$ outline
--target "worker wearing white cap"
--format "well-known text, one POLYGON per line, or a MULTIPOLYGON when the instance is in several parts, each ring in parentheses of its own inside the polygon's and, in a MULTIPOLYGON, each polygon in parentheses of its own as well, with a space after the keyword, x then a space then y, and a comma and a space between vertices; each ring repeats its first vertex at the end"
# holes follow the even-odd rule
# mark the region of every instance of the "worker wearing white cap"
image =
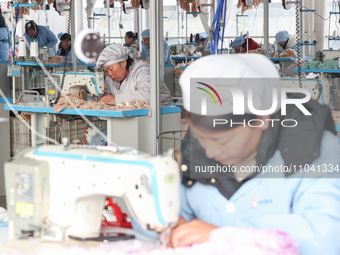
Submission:
MULTIPOLYGON (((296 240, 299 254, 304 255, 325 254, 340 255, 340 244, 338 240, 340 233, 340 186, 339 179, 322 177, 339 177, 328 166, 339 169, 340 147, 340 139, 335 136, 334 125, 328 107, 319 105, 316 101, 311 100, 303 104, 312 115, 306 115, 294 105, 288 106, 286 115, 281 114, 280 102, 274 103, 275 91, 280 89, 280 77, 275 67, 266 57, 255 54, 237 54, 233 55, 215 55, 202 58, 191 64, 181 75, 180 82, 183 94, 184 107, 190 114, 188 131, 182 143, 182 153, 181 218, 177 227, 172 230, 171 241, 174 248, 209 241, 210 233, 217 228, 231 226, 240 228, 277 229, 288 234, 296 240), (295 119, 299 124, 295 127, 285 127, 281 125, 283 119, 295 119), (253 114, 256 110, 267 110, 269 114, 253 114), (325 171, 308 171, 324 165, 325 171)), ((267 254, 298 254, 276 252, 272 251, 267 254)))
MULTIPOLYGON (((97 61, 97 67, 102 68, 106 74, 104 95, 101 97, 101 101, 107 104, 113 105, 135 99, 147 102, 150 102, 150 66, 143 61, 131 58, 128 56, 129 52, 128 48, 117 44, 112 44, 104 49, 101 53, 97 61)), ((162 106, 168 104, 171 100, 170 91, 164 83, 160 83, 160 93, 162 106)))
POLYGON ((296 51, 297 51, 298 45, 297 46, 296 36, 294 35, 290 35, 287 31, 283 30, 284 31, 279 31, 275 36, 275 41, 277 42, 278 46, 277 53, 280 53, 288 49, 292 49, 296 51))
MULTIPOLYGON (((142 50, 140 58, 141 59, 145 61, 150 62, 150 31, 151 30, 147 29, 143 31, 141 35, 142 35, 143 41, 142 50)), ((170 52, 171 54, 170 48, 166 41, 163 38, 164 58, 164 64, 171 64, 171 59, 170 52)))

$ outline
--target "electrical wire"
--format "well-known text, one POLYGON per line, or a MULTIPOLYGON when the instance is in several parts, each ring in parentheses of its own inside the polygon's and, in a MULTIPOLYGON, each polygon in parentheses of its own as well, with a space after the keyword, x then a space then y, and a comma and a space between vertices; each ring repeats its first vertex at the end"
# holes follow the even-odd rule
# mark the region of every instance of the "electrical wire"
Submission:
MULTIPOLYGON (((330 14, 328 18, 324 18, 320 15, 315 12, 313 12, 313 14, 319 17, 324 20, 329 20, 331 16, 330 14)), ((312 10, 312 9, 305 7, 307 6, 302 6, 302 8, 308 10, 312 10)))
MULTIPOLYGON (((57 97, 53 104, 57 104, 60 98, 61 93, 64 85, 67 69, 67 55, 64 60, 63 71, 61 84, 60 89, 61 87, 60 92, 57 97)), ((68 18, 67 29, 67 33, 70 34, 71 28, 72 16, 73 0, 71 0, 69 1, 68 18)))
POLYGON ((168 21, 172 20, 172 18, 176 10, 177 6, 174 6, 174 10, 171 15, 170 18, 166 19, 164 19, 164 22, 170 22, 168 21))

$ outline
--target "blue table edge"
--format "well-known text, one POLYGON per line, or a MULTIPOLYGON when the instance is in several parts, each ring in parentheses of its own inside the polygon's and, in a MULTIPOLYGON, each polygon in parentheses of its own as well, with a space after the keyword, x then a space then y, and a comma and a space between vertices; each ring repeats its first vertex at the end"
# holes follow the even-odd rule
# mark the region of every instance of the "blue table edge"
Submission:
MULTIPOLYGON (((124 118, 128 117, 147 116, 149 113, 149 109, 140 109, 120 111, 115 111, 95 110, 73 109, 64 109, 59 112, 55 112, 53 108, 49 107, 41 107, 27 106, 11 105, 15 111, 21 111, 26 112, 43 113, 62 114, 77 115, 82 114, 87 116, 108 117, 124 118)), ((161 107, 161 114, 181 113, 181 108, 176 106, 171 106, 167 107, 161 107)), ((9 106, 5 104, 4 109, 7 110, 11 110, 9 106)))

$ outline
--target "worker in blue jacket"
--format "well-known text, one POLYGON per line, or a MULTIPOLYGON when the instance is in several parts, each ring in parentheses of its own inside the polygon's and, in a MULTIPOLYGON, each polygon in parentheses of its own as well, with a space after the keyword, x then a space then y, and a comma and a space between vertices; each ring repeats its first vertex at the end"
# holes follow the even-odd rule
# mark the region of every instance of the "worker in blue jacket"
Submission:
POLYGON ((65 61, 71 61, 72 59, 72 50, 71 39, 71 35, 68 33, 63 33, 60 37, 60 41, 59 48, 56 55, 64 57, 62 58, 65 59, 67 60, 65 61))
POLYGON ((11 37, 10 32, 8 26, 5 22, 4 16, 0 15, 0 61, 8 61, 9 55, 9 50, 11 46, 11 37))
MULTIPOLYGON (((141 33, 143 39, 142 48, 140 59, 144 60, 145 61, 150 62, 150 31, 148 28, 141 33)), ((171 59, 170 52, 171 54, 170 48, 167 42, 163 38, 164 60, 164 64, 171 64, 171 59)))
POLYGON ((297 42, 296 37, 295 35, 290 35, 287 31, 283 30, 284 31, 279 31, 275 36, 275 41, 277 44, 278 50, 277 48, 277 53, 280 53, 288 49, 292 49, 296 51, 297 53, 298 46, 297 42))
MULTIPOLYGON (((340 170, 340 140, 335 134, 335 129, 329 108, 311 100, 300 105, 289 104, 285 109, 280 109, 281 104, 273 99, 277 96, 273 91, 280 91, 280 80, 279 75, 273 64, 266 57, 256 54, 236 54, 234 55, 215 55, 202 58, 191 64, 181 75, 180 82, 183 94, 184 108, 190 113, 189 122, 189 129, 182 143, 181 213, 178 225, 172 230, 170 242, 173 247, 189 246, 193 244, 209 241, 210 233, 219 227, 228 226, 243 228, 268 229, 277 229, 285 232, 296 240, 300 255, 315 255, 319 254, 340 255, 340 182, 338 178, 340 170), (257 114, 258 109, 267 110, 267 113, 257 114), (287 119, 291 121, 289 125, 287 119)), ((292 100, 299 102, 300 98, 291 93, 292 100)))
POLYGON ((45 47, 54 49, 53 50, 53 56, 56 55, 56 46, 58 42, 58 40, 52 31, 48 28, 44 26, 37 25, 34 21, 30 21, 26 23, 25 28, 25 35, 26 39, 29 44, 34 41, 37 41, 38 43, 39 48, 45 47))

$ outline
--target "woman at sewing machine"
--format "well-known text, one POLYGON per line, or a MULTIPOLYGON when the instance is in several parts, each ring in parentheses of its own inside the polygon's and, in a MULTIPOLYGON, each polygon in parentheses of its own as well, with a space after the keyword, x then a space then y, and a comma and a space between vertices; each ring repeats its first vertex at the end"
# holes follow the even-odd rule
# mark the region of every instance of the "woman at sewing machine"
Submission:
POLYGON ((60 38, 60 47, 58 51, 57 50, 57 55, 60 56, 61 56, 68 61, 70 61, 72 60, 72 56, 71 35, 68 33, 64 33, 60 38))
POLYGON ((243 108, 243 115, 234 115, 233 94, 229 92, 231 87, 246 96, 252 88, 253 97, 257 102, 257 109, 269 109, 272 105, 272 88, 280 88, 280 76, 272 63, 266 58, 258 54, 237 54, 233 55, 215 55, 202 58, 191 64, 181 75, 180 82, 183 94, 184 107, 190 114, 188 131, 181 145, 183 160, 182 164, 181 207, 181 219, 172 232, 170 244, 174 247, 188 246, 209 241, 212 235, 216 237, 215 231, 223 229, 220 239, 227 243, 232 234, 223 236, 231 228, 252 229, 275 229, 292 238, 297 242, 290 247, 299 250, 292 253, 274 252, 274 243, 268 254, 299 254, 303 255, 330 254, 335 255, 340 254, 340 244, 337 239, 340 233, 340 187, 338 177, 331 169, 315 174, 308 170, 326 163, 339 169, 340 141, 337 137, 329 108, 320 105, 312 100, 306 103, 306 108, 313 113, 308 118, 301 112, 288 110, 286 114, 281 114, 280 104, 269 116, 256 116, 250 106, 243 108), (212 91, 220 101, 221 105, 217 108, 212 99, 201 93, 195 96, 194 91, 190 90, 191 85, 207 90, 213 86, 212 91), (283 128, 279 125, 270 125, 268 120, 295 119, 299 127, 283 128), (197 170, 205 167, 218 166, 230 169, 214 175, 209 172, 197 174, 197 170), (210 83, 206 80, 207 86, 191 83, 194 78, 212 78, 210 83), (267 171, 271 166, 279 169, 289 165, 297 171, 267 171), (214 86, 214 77, 226 79, 225 85, 214 86), (206 110, 202 115, 202 96, 206 98, 206 110), (318 116, 329 116, 322 119, 318 116), (254 122, 264 123, 259 125, 254 122), (223 89, 227 90, 224 95, 223 89))
POLYGON ((38 47, 41 48, 45 47, 50 48, 53 50, 53 56, 57 55, 56 54, 56 48, 55 48, 58 42, 58 39, 50 29, 44 26, 37 25, 34 21, 30 21, 26 23, 25 28, 25 35, 26 39, 29 44, 34 41, 38 42, 38 47))
MULTIPOLYGON (((97 67, 102 68, 106 74, 104 95, 101 97, 101 101, 107 104, 113 105, 128 101, 132 101, 133 99, 150 102, 150 66, 143 61, 129 57, 129 50, 124 46, 116 44, 112 44, 104 49, 101 53, 97 61, 97 67)), ((170 92, 166 85, 163 82, 160 86, 161 101, 162 105, 168 104, 171 100, 170 92)))

